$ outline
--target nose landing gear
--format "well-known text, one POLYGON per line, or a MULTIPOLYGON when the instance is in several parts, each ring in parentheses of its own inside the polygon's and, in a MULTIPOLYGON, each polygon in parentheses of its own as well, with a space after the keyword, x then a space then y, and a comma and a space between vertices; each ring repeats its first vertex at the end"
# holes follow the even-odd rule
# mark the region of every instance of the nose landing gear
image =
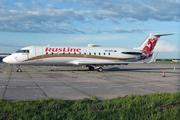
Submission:
POLYGON ((17 69, 17 72, 22 72, 22 70, 21 69, 17 69))
POLYGON ((17 65, 17 72, 22 72, 21 68, 20 70, 20 65, 17 65))

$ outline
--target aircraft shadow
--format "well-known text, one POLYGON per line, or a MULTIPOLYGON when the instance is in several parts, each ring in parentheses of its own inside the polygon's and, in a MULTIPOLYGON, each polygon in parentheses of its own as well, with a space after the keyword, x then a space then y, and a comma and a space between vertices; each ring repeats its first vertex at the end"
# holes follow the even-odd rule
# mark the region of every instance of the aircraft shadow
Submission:
MULTIPOLYGON (((144 72, 148 73, 146 72, 155 73, 162 73, 162 72, 164 69, 166 73, 166 70, 174 70, 174 68, 127 68, 129 69, 125 68, 127 69, 122 68, 122 69, 117 67, 113 67, 115 68, 104 69, 104 71, 122 71, 137 72, 144 72)), ((168 71, 168 73, 172 73, 177 74, 175 73, 179 74, 179 72, 177 72, 171 71, 173 72, 168 71)), ((176 70, 180 70, 180 68, 176 68, 176 70)))
MULTIPOLYGON (((106 72, 117 71, 125 71, 129 72, 127 71, 132 72, 145 72, 148 73, 146 72, 155 73, 162 73, 162 72, 164 69, 166 73, 166 70, 170 70, 174 70, 174 68, 124 68, 114 67, 112 68, 107 68, 109 69, 104 68, 105 73, 106 72), (160 71, 157 71, 158 70, 160 71)), ((70 70, 66 69, 68 70, 64 69, 63 70, 61 69, 55 69, 57 70, 52 69, 48 71, 90 71, 87 69, 72 69, 70 70)), ((177 74, 175 73, 180 74, 177 72, 173 72, 175 71, 170 72, 168 71, 168 73, 173 73, 177 74)), ((180 68, 176 68, 176 70, 180 70, 180 68)), ((97 69, 93 70, 96 71, 96 70, 97 69)))

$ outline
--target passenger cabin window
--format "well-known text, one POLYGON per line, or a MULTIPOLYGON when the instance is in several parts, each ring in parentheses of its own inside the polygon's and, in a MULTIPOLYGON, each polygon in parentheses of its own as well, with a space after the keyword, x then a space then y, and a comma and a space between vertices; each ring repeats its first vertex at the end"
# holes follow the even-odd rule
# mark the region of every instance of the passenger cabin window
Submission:
POLYGON ((110 55, 110 53, 107 54, 110 55))
POLYGON ((101 53, 98 54, 101 55, 101 53))
POLYGON ((53 51, 52 54, 53 56, 53 51))
POLYGON ((96 53, 93 54, 96 55, 96 53))
POLYGON ((91 53, 88 54, 91 55, 91 53))
POLYGON ((76 55, 75 51, 74 54, 75 55, 76 55))
POLYGON ((81 55, 81 53, 78 54, 81 55))
POLYGON ((29 53, 29 50, 19 50, 17 51, 15 52, 17 53, 29 53))
POLYGON ((48 52, 46 52, 46 55, 48 55, 48 52))
POLYGON ((71 54, 69 51, 69 56, 71 54))
POLYGON ((64 55, 65 55, 64 51, 63 54, 64 55))
POLYGON ((105 56, 105 53, 104 54, 105 56))

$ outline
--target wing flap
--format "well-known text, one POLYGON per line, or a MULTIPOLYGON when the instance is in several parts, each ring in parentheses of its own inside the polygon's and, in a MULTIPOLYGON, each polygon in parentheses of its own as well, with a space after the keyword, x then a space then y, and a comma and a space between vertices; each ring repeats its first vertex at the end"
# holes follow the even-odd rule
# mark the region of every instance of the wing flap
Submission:
POLYGON ((87 60, 83 60, 77 61, 78 60, 74 61, 68 62, 69 64, 76 65, 116 65, 127 64, 130 62, 122 62, 116 61, 118 62, 112 61, 101 61, 87 60))

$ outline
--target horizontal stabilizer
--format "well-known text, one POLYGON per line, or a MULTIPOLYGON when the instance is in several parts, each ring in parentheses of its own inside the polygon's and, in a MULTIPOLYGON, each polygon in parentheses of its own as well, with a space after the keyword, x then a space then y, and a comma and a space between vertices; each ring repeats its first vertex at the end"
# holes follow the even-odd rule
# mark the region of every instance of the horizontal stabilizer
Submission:
POLYGON ((155 36, 163 36, 172 35, 174 34, 152 34, 155 36))

